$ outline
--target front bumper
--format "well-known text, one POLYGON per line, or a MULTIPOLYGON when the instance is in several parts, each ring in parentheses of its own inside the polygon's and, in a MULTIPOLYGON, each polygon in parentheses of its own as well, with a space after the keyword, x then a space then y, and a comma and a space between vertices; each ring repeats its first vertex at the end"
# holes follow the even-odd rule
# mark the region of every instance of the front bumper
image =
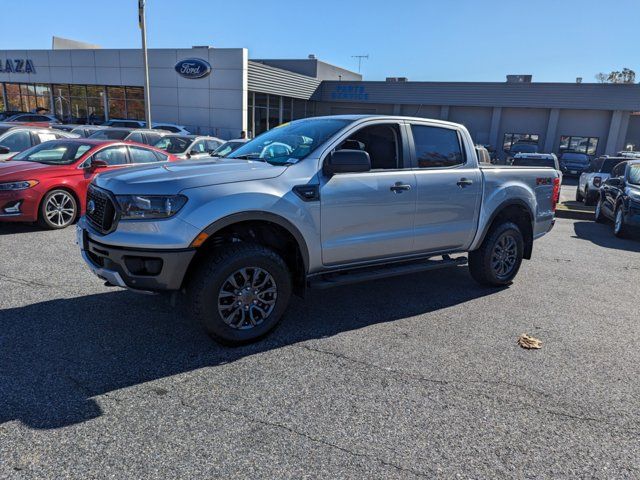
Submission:
POLYGON ((37 222, 39 205, 42 197, 40 193, 35 189, 28 189, 16 191, 0 192, 0 221, 7 222, 37 222))
POLYGON ((195 253, 195 249, 160 250, 123 248, 104 244, 94 240, 84 226, 84 221, 80 221, 75 229, 77 234, 76 241, 80 247, 83 258, 93 273, 110 284, 137 291, 154 292, 181 289, 186 272, 195 253))

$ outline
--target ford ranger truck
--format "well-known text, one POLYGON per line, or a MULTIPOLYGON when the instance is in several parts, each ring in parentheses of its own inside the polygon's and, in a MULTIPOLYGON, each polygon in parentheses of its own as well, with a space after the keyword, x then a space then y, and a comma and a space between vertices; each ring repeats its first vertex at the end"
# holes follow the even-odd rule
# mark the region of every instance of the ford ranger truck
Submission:
POLYGON ((513 281, 524 259, 531 259, 533 242, 553 228, 560 187, 559 173, 552 168, 479 166, 472 139, 464 126, 444 121, 390 116, 331 116, 294 121, 260 135, 224 158, 135 167, 99 175, 89 187, 85 215, 77 225, 77 240, 86 263, 95 274, 109 284, 144 292, 180 291, 185 294, 192 311, 214 339, 233 346, 254 341, 269 333, 284 315, 292 293, 303 294, 306 288, 323 288, 452 266, 467 264, 472 277, 483 285, 504 286, 513 281))

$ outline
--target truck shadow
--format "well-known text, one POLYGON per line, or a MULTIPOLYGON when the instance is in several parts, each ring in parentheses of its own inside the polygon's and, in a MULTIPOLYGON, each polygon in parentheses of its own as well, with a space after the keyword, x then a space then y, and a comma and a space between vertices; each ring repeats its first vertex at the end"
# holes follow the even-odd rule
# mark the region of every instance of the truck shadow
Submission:
POLYGON ((172 308, 166 298, 141 296, 123 290, 75 298, 54 300, 3 310, 0 319, 0 424, 17 419, 32 428, 51 429, 83 422, 103 415, 100 406, 92 397, 99 395, 118 397, 116 390, 197 369, 215 367, 255 354, 314 339, 332 336, 344 332, 439 310, 497 292, 477 286, 468 275, 466 267, 446 270, 311 293, 305 301, 295 299, 280 328, 262 342, 237 349, 224 348, 213 342, 200 327, 191 321, 182 308, 172 308))
POLYGON ((613 233, 613 227, 610 223, 600 224, 593 222, 582 221, 574 223, 574 230, 577 238, 589 241, 601 247, 634 252, 640 252, 640 242, 637 241, 640 239, 640 233, 636 233, 636 237, 622 239, 615 237, 613 233))

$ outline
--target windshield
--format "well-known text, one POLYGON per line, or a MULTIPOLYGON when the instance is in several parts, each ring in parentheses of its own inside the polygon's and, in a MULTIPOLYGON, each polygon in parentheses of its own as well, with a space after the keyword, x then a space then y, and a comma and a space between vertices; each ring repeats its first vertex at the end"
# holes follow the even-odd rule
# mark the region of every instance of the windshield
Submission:
POLYGON ((295 162, 306 157, 320 145, 351 122, 351 120, 330 118, 300 120, 280 126, 268 131, 248 142, 227 157, 230 158, 263 160, 275 165, 282 165, 295 162))
POLYGON ((99 130, 91 134, 88 138, 97 139, 122 140, 128 136, 131 132, 127 130, 105 129, 103 130, 99 130))
POLYGON ((26 150, 14 156, 11 160, 28 161, 54 165, 67 165, 73 163, 95 145, 78 142, 55 141, 55 140, 42 143, 36 146, 26 150))
POLYGON ((169 153, 176 154, 184 153, 192 142, 192 139, 187 137, 171 137, 167 136, 162 138, 154 144, 155 147, 166 151, 169 153))
POLYGON ((543 159, 523 158, 519 158, 515 157, 512 164, 514 166, 525 166, 546 167, 555 168, 555 163, 553 159, 543 159))
POLYGON ((237 142, 231 141, 223 144, 213 151, 212 156, 223 157, 227 157, 231 153, 235 151, 245 144, 243 142, 237 142))
POLYGON ((629 166, 629 183, 636 185, 640 185, 640 164, 634 164, 629 166))

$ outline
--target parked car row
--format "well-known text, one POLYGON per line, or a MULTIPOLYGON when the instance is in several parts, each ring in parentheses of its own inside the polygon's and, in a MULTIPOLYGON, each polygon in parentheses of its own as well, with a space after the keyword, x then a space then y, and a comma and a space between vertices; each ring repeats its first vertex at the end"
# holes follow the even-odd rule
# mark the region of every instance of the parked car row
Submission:
MULTIPOLYGON (((41 226, 52 229, 64 228, 71 224, 85 212, 86 195, 87 187, 97 174, 129 166, 171 161, 177 160, 173 155, 150 146, 131 142, 77 138, 63 138, 37 144, 13 156, 11 160, 0 164, 0 220, 12 222, 38 222, 41 226)), ((89 203, 87 207, 91 210, 96 207, 89 203)))
POLYGON ((628 159, 615 165, 611 171, 609 178, 605 180, 599 190, 595 213, 595 221, 601 223, 607 220, 613 221, 613 233, 619 237, 626 237, 634 230, 638 230, 640 226, 640 160, 632 160, 628 159))

